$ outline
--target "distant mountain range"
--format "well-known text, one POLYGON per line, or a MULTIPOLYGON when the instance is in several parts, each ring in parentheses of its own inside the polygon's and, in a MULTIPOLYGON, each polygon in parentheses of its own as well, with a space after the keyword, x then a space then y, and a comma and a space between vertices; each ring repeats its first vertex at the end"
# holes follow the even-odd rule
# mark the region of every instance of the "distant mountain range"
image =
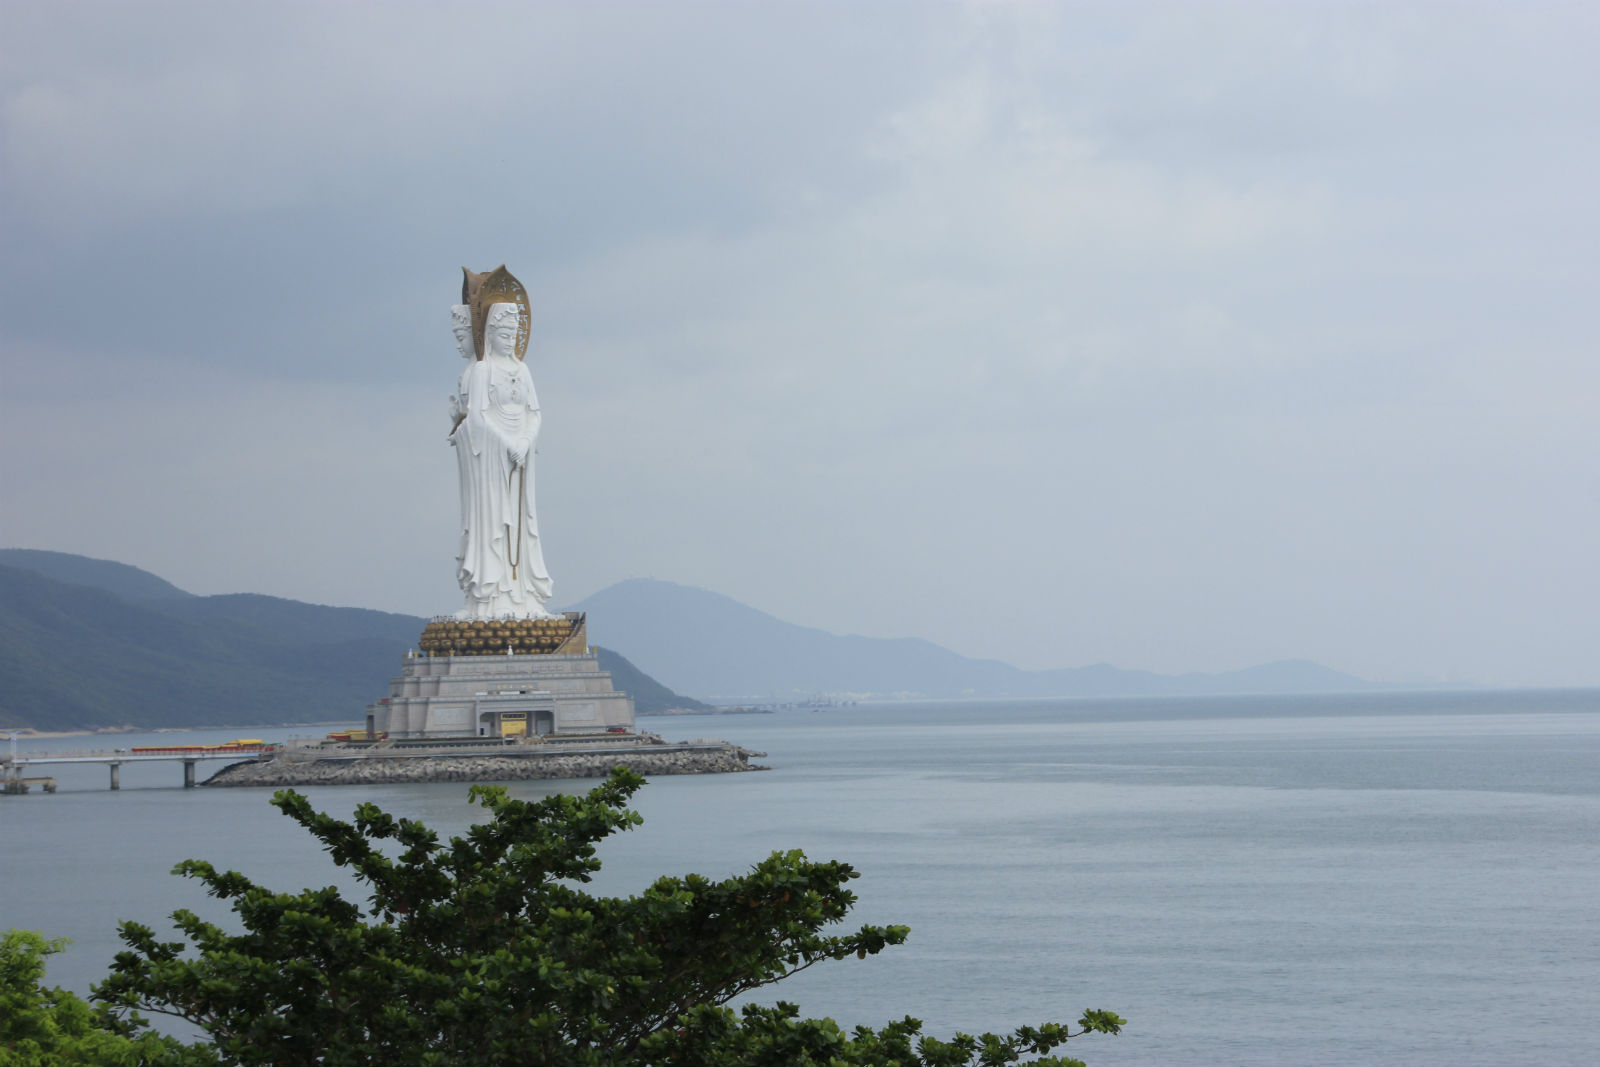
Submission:
POLYGON ((1173 676, 1115 668, 1106 664, 1041 671, 1022 670, 999 661, 969 658, 919 638, 887 639, 840 635, 787 623, 716 593, 663 581, 632 579, 610 586, 575 606, 589 613, 591 633, 624 650, 639 667, 672 688, 718 702, 798 701, 822 694, 883 698, 1011 698, 1301 693, 1372 690, 1381 687, 1305 660, 1284 661, 1232 672, 1173 676))
MULTIPOLYGON (((136 567, 57 552, 0 549, 0 727, 69 730, 120 726, 167 727, 361 721, 366 705, 384 694, 407 649, 414 647, 426 619, 362 609, 329 607, 255 594, 198 597, 136 567)), ((704 705, 666 690, 615 652, 599 649, 600 664, 643 713, 704 705)))
MULTIPOLYGON (((413 647, 426 619, 363 609, 330 607, 254 594, 195 596, 144 570, 119 563, 42 550, 0 549, 0 728, 87 729, 123 725, 175 727, 359 720, 367 704, 383 694, 405 650, 413 647)), ((723 703, 795 702, 821 695, 867 698, 1018 698, 1339 692, 1375 689, 1375 685, 1306 661, 1286 661, 1234 672, 1170 676, 1100 665, 1029 672, 1001 662, 965 657, 924 640, 842 636, 791 624, 715 593, 662 581, 630 580, 606 588, 575 606, 589 613, 589 633, 617 687, 631 694, 640 713, 704 706, 684 692, 723 703)))

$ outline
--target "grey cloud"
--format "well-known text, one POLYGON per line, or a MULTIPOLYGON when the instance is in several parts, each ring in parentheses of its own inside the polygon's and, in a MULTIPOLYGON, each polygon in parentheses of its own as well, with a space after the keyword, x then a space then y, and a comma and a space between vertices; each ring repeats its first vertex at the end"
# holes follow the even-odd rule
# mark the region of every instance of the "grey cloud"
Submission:
POLYGON ((445 321, 459 266, 509 262, 534 294, 534 371, 547 414, 538 492, 560 598, 571 600, 629 574, 702 584, 809 625, 930 639, 1034 667, 1108 660, 1129 667, 1219 670, 1298 655, 1376 677, 1590 682, 1600 576, 1587 562, 1600 511, 1588 288, 1594 275, 1600 159, 1584 131, 1594 112, 1596 17, 1579 7, 872 5, 576 5, 405 7, 335 6, 18 6, 0 11, 1 344, 6 366, 6 507, 0 540, 128 559, 205 592, 244 588, 423 613, 449 604, 453 477, 437 423, 455 365, 445 321), (87 416, 97 429, 39 457, 27 444, 87 416), (192 425, 221 444, 188 456, 171 427, 192 425), (330 516, 311 531, 286 501, 330 516), (116 504, 117 529, 104 530, 96 501, 116 504), (182 492, 178 472, 220 490, 182 492))

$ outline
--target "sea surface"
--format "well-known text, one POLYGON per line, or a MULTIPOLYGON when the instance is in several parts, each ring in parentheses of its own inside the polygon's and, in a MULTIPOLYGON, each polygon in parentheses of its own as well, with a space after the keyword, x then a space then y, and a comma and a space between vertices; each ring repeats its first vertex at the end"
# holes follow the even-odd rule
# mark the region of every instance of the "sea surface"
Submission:
MULTIPOLYGON (((849 1025, 918 1016, 935 1035, 1076 1019, 1083 1008, 1108 1007, 1130 1020, 1122 1036, 1075 1039, 1065 1050, 1093 1064, 1593 1064, 1600 1048, 1600 690, 1182 699, 872 705, 758 715, 642 719, 672 740, 718 736, 768 753, 769 773, 655 779, 634 798, 646 824, 605 844, 599 891, 636 892, 661 872, 732 874, 779 848, 852 863, 860 873, 855 922, 909 924, 910 942, 876 957, 820 966, 767 992, 849 1025)), ((61 792, 0 798, 0 927, 31 927, 75 942, 51 963, 50 980, 82 992, 106 972, 121 918, 157 925, 176 907, 221 915, 196 885, 168 874, 180 859, 205 858, 281 889, 349 883, 304 834, 267 804, 267 790, 182 790, 180 765, 123 766, 121 791, 109 792, 105 767, 55 769, 61 792)), ((473 820, 464 785, 309 788, 314 804, 341 816, 365 799, 451 832, 473 820)), ((240 730, 22 741, 22 750, 229 740, 240 730)), ((510 784, 513 795, 535 796, 583 782, 510 784)), ((306 729, 243 732, 275 739, 306 729)))

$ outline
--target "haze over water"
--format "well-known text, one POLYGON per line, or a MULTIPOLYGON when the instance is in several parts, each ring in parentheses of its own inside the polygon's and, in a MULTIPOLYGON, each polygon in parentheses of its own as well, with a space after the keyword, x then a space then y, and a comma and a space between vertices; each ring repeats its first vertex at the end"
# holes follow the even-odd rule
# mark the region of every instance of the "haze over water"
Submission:
MULTIPOLYGON (((1600 855, 1600 690, 1318 697, 890 705, 758 716, 646 720, 670 738, 720 736, 769 753, 767 774, 656 779, 635 797, 647 823, 604 847, 600 891, 635 892, 661 872, 734 873, 779 847, 852 862, 861 873, 854 921, 911 925, 911 942, 875 958, 820 967, 766 992, 849 1025, 918 1015, 935 1035, 1075 1018, 1084 1007, 1109 1007, 1131 1020, 1123 1037, 1075 1040, 1066 1051, 1092 1063, 1587 1063, 1600 1030, 1593 990, 1600 985, 1600 855)), ((345 881, 305 835, 267 805, 267 790, 181 790, 178 766, 124 767, 122 792, 107 792, 104 768, 58 770, 62 793, 0 799, 0 922, 76 939, 50 978, 81 991, 106 971, 118 918, 160 924, 174 907, 216 912, 198 888, 166 874, 175 861, 194 856, 237 868, 281 890, 345 881)), ((306 790, 316 804, 341 816, 365 799, 451 832, 472 819, 462 785, 306 790)), ((513 794, 530 796, 586 783, 512 783, 513 794)), ((30 748, 90 747, 102 738, 24 742, 30 748)), ((159 738, 227 739, 238 732, 208 731, 159 738)))

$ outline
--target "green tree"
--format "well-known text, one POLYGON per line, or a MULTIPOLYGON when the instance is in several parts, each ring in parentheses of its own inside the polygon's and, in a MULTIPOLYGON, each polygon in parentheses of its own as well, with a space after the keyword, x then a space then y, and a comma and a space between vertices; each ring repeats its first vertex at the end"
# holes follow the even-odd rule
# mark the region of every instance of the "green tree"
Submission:
MULTIPOLYGON (((644 780, 624 768, 586 795, 515 801, 500 787, 474 786, 470 793, 490 817, 447 841, 416 821, 394 818, 371 804, 360 805, 351 823, 314 811, 302 795, 282 790, 272 802, 316 837, 337 865, 350 867, 371 894, 363 909, 331 887, 281 894, 200 861, 185 861, 174 872, 201 880, 212 895, 230 901, 243 933, 231 933, 182 909, 172 916, 185 941, 161 941, 143 924, 123 923, 124 950, 94 996, 119 1011, 161 1013, 187 1020, 205 1032, 216 1055, 226 1064, 425 1065, 817 1065, 887 1064, 996 1067, 1052 1051, 1075 1034, 1055 1023, 1004 1036, 925 1038, 916 1019, 845 1032, 831 1020, 804 1020, 790 1003, 729 1009, 728 1001, 826 960, 869 956, 906 939, 905 926, 864 926, 851 933, 825 933, 844 918, 855 898, 845 885, 857 875, 847 864, 808 861, 799 851, 775 853, 741 876, 719 881, 696 876, 662 878, 636 897, 597 897, 579 889, 598 868, 595 843, 642 820, 624 805, 644 780)), ((1123 1021, 1108 1011, 1089 1011, 1078 1032, 1116 1033, 1123 1021)), ((1051 1057, 1038 1064, 1076 1063, 1051 1057)))
POLYGON ((43 986, 46 958, 64 948, 64 940, 51 940, 31 930, 0 931, 0 1067, 126 1067, 158 1060, 176 1063, 202 1061, 169 1038, 147 1032, 140 1033, 142 1019, 120 1020, 65 990, 43 986))

